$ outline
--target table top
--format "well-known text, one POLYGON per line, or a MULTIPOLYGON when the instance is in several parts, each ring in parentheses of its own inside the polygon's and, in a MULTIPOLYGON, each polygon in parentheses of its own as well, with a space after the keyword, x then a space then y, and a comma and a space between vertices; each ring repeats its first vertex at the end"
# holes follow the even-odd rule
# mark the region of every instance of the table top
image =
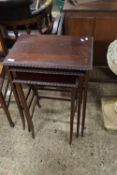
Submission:
POLYGON ((17 40, 13 47, 10 51, 5 60, 4 63, 5 66, 10 66, 28 68, 46 68, 50 69, 67 70, 91 70, 92 68, 93 47, 93 38, 91 37, 86 37, 82 38, 70 36, 66 36, 48 35, 21 35, 17 40))
POLYGON ((83 11, 96 12, 94 11, 103 12, 110 12, 108 11, 112 12, 111 11, 115 12, 113 11, 117 12, 117 0, 65 0, 64 9, 64 11, 70 11, 68 10, 72 11, 70 10, 77 11, 83 11))

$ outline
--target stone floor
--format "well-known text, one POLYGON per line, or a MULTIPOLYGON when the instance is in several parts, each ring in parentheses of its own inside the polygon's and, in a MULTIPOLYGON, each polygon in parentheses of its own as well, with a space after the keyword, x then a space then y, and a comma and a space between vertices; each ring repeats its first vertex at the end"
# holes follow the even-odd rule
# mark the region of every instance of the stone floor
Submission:
POLYGON ((69 138, 69 114, 70 106, 68 102, 53 101, 45 100, 41 101, 42 108, 36 108, 33 120, 36 134, 36 138, 32 139, 30 133, 26 130, 23 132, 19 115, 17 108, 15 104, 11 104, 10 109, 12 117, 15 122, 15 128, 10 128, 2 109, 0 109, 0 175, 56 175, 111 175, 117 175, 117 133, 108 132, 104 129, 103 124, 101 106, 101 97, 111 95, 117 95, 117 85, 111 84, 90 83, 89 86, 86 122, 85 136, 77 139, 75 136, 75 124, 74 127, 74 133, 73 142, 71 147, 68 142, 69 138))

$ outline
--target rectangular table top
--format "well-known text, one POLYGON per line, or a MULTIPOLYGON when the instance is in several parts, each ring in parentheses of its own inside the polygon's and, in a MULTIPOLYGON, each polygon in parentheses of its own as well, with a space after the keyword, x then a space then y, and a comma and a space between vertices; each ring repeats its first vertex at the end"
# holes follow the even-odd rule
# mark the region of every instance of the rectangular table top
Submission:
POLYGON ((26 68, 42 68, 62 70, 90 70, 92 69, 93 43, 93 38, 91 37, 82 37, 84 38, 69 36, 65 36, 45 35, 21 35, 17 40, 13 47, 9 52, 4 62, 4 65, 9 66, 19 67, 26 68))

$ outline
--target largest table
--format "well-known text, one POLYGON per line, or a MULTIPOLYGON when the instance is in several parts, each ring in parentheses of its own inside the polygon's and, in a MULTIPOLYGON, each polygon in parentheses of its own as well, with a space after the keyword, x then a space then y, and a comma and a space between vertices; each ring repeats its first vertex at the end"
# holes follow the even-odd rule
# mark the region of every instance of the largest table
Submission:
POLYGON ((93 42, 93 38, 87 37, 82 38, 69 36, 53 36, 45 35, 47 36, 37 35, 26 35, 19 37, 12 49, 11 49, 4 62, 11 84, 21 116, 24 125, 24 113, 28 122, 29 128, 32 132, 32 136, 34 137, 34 129, 31 117, 30 116, 29 110, 27 106, 26 101, 21 85, 24 84, 32 85, 36 87, 38 86, 43 88, 47 86, 56 88, 60 87, 64 89, 65 88, 71 89, 71 107, 70 128, 70 143, 72 142, 73 124, 74 115, 76 107, 75 106, 77 103, 78 107, 77 130, 77 136, 79 132, 80 113, 81 103, 82 99, 83 101, 82 128, 82 134, 83 136, 85 117, 86 102, 87 94, 88 77, 88 73, 92 68, 92 62, 93 42), (79 94, 79 96, 76 95, 79 94))

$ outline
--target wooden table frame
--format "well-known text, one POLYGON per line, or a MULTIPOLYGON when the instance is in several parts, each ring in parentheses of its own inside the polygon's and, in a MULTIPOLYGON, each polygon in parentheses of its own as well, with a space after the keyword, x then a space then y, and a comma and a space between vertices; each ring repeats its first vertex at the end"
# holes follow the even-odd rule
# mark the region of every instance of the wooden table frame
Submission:
MULTIPOLYGON (((86 105, 87 95, 88 81, 89 69, 90 71, 92 64, 92 60, 89 64, 88 62, 88 67, 83 67, 83 65, 81 69, 76 69, 72 68, 68 69, 67 68, 61 69, 61 65, 55 68, 51 67, 46 67, 41 64, 30 66, 30 64, 19 64, 19 62, 15 64, 10 62, 6 60, 4 64, 6 68, 10 81, 15 97, 20 113, 23 125, 23 128, 25 128, 25 118, 26 118, 28 126, 29 131, 33 132, 32 133, 32 137, 34 138, 35 136, 34 127, 30 113, 27 104, 26 98, 23 91, 22 85, 25 84, 30 85, 36 89, 53 90, 57 91, 62 89, 62 91, 67 90, 72 93, 70 99, 59 98, 55 98, 51 97, 52 99, 61 100, 66 100, 71 101, 71 105, 70 124, 70 138, 69 142, 71 145, 72 141, 73 129, 73 123, 76 110, 77 112, 77 137, 79 136, 80 124, 81 121, 81 134, 83 137, 84 131, 85 119, 86 105), (81 106, 82 108, 82 119, 81 116, 81 106)), ((39 94, 34 94, 39 98, 47 98, 45 97, 37 95, 39 94)), ((7 59, 12 58, 8 54, 7 59)), ((56 36, 53 37, 56 41, 56 36)), ((63 42, 64 40, 64 35, 63 37, 63 42)), ((93 49, 91 48, 89 47, 89 49, 93 49)), ((91 42, 92 44, 92 39, 91 42)))

